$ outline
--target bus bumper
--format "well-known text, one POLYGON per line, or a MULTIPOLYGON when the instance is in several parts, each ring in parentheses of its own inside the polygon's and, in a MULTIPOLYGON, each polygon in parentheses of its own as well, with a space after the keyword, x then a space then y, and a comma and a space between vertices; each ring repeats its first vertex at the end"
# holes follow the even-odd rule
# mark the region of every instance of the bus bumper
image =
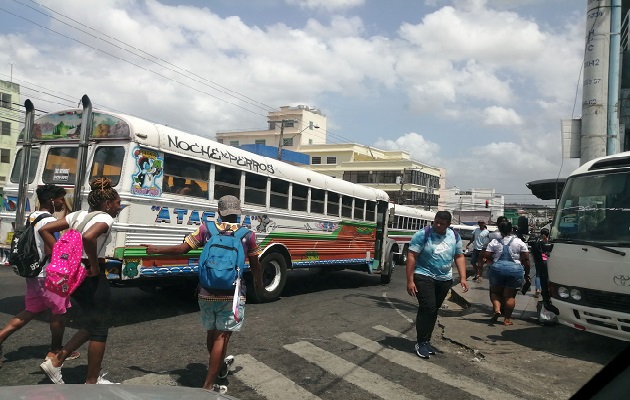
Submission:
POLYGON ((606 336, 625 341, 630 341, 630 311, 626 313, 596 308, 586 307, 564 301, 554 297, 552 304, 557 307, 560 313, 558 317, 560 322, 573 328, 606 336))

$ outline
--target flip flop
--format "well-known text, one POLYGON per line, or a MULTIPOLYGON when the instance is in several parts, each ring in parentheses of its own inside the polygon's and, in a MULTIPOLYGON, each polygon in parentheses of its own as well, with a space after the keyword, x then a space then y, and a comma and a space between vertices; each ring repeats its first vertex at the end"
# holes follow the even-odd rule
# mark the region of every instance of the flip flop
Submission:
POLYGON ((513 325, 513 322, 509 319, 505 319, 503 323, 504 326, 509 326, 513 325))
POLYGON ((493 316, 491 317, 490 322, 492 323, 496 323, 498 319, 501 315, 501 313, 499 312, 495 312, 493 316))

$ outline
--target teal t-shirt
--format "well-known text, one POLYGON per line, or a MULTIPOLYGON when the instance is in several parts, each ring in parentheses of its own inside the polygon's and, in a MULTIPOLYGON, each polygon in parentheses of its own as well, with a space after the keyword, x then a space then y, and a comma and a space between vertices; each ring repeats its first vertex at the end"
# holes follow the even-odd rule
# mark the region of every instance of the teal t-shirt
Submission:
POLYGON ((424 245, 425 230, 423 229, 415 233, 410 242, 409 249, 417 254, 414 273, 424 275, 432 278, 436 280, 445 281, 452 279, 452 265, 455 255, 459 254, 463 254, 461 239, 456 238, 454 231, 449 228, 444 236, 437 233, 432 229, 429 230, 429 238, 424 245))

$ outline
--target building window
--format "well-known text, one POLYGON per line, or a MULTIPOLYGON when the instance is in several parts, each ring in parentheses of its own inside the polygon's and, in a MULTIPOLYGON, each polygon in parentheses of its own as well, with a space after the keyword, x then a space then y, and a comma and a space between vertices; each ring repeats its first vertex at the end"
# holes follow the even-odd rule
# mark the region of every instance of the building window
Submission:
POLYGON ((1 124, 1 134, 4 135, 9 135, 10 137, 11 131, 10 126, 11 128, 10 122, 2 121, 1 124))
POLYGON ((313 144, 313 140, 311 139, 309 139, 308 142, 309 146, 311 144, 313 144))
POLYGON ((335 164, 337 163, 336 158, 337 157, 330 157, 330 156, 326 158, 327 162, 327 164, 335 164))
POLYGON ((1 149, 0 152, 0 163, 10 163, 10 150, 8 149, 1 149))
POLYGON ((293 138, 283 138, 283 146, 293 146, 293 138))
POLYGON ((11 108, 11 94, 3 93, 0 94, 0 99, 1 103, 0 106, 4 108, 11 108))
POLYGON ((255 140, 255 145, 266 145, 266 140, 264 139, 259 139, 255 140))
POLYGON ((316 165, 318 165, 322 163, 322 161, 321 157, 312 157, 311 160, 311 164, 316 165))
POLYGON ((237 140, 231 140, 229 143, 230 146, 234 146, 235 147, 239 146, 239 141, 237 140))
POLYGON ((224 142, 224 140, 222 139, 217 139, 217 142, 223 144, 224 142))

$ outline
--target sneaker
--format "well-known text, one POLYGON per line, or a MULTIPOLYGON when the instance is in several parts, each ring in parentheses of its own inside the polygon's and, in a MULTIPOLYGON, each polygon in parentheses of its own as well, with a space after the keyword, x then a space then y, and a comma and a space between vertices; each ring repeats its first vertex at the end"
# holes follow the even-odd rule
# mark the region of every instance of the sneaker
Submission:
POLYGON ((228 376, 230 369, 230 368, 234 361, 234 356, 232 355, 228 355, 224 360, 221 368, 218 374, 218 378, 220 379, 224 379, 228 376))
POLYGON ((436 354, 436 350, 432 345, 430 342, 426 342, 426 346, 430 355, 434 355, 436 354))
POLYGON ((539 298, 541 296, 541 292, 540 290, 536 290, 535 294, 532 296, 535 298, 539 298))
POLYGON ((214 384, 212 390, 214 392, 216 392, 220 394, 224 394, 228 391, 227 386, 223 385, 214 384))
POLYGON ((119 383, 112 382, 104 378, 104 376, 108 373, 103 373, 102 375, 97 378, 97 380, 96 384, 121 384, 119 383))
POLYGON ((430 357, 430 353, 429 349, 427 345, 428 342, 423 342, 419 343, 416 343, 415 348, 417 355, 421 358, 425 359, 429 359, 430 357))
POLYGON ((39 365, 42 370, 53 383, 58 384, 65 384, 62 378, 61 367, 55 367, 50 359, 47 359, 39 365))
MULTIPOLYGON (((74 360, 80 357, 80 353, 76 351, 74 351, 66 358, 64 362, 70 360, 74 360)), ((48 359, 52 359, 53 357, 46 356, 44 360, 48 359)))

